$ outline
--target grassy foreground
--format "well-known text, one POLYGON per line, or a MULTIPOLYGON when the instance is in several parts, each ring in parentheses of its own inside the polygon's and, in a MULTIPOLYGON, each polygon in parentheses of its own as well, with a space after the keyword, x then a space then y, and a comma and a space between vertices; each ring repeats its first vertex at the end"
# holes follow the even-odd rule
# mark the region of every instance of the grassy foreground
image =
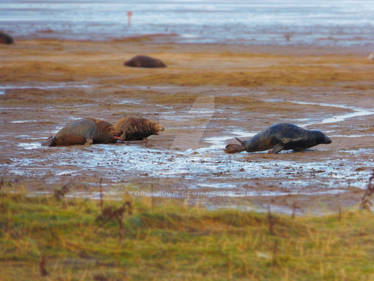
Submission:
POLYGON ((24 193, 4 192, 0 192, 0 280, 207 280, 374 280, 374 214, 367 212, 344 212, 340 214, 318 217, 295 217, 230 210, 209 211, 201 207, 193 207, 176 200, 125 197, 117 201, 104 200, 102 208, 100 201, 63 198, 63 192, 57 196, 36 197, 28 196, 24 193))

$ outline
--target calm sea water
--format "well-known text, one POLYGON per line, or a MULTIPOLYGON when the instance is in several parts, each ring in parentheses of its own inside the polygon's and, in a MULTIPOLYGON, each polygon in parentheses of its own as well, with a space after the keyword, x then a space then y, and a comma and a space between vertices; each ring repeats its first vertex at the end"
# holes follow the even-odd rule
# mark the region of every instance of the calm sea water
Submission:
POLYGON ((147 34, 177 34, 175 40, 179 42, 208 43, 257 44, 294 45, 298 44, 324 46, 374 46, 374 0, 267 0, 176 0, 172 1, 148 0, 135 0, 131 1, 117 0, 79 0, 69 1, 51 0, 47 1, 17 0, 0 0, 0 30, 11 33, 17 38, 36 38, 40 37, 74 39, 105 40, 147 34), (128 25, 127 11, 132 11, 132 17, 131 26, 128 25))

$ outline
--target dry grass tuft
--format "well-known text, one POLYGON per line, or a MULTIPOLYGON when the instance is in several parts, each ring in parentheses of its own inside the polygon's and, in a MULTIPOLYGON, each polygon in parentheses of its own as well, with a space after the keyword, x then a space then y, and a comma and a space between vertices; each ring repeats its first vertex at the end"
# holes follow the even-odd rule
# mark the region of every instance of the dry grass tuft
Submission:
POLYGON ((374 193, 374 185, 372 182, 374 179, 374 171, 373 169, 371 177, 369 179, 367 187, 361 199, 360 206, 361 209, 370 210, 372 206, 371 198, 374 193))
POLYGON ((62 201, 57 201, 52 197, 31 197, 13 188, 13 193, 7 193, 3 190, 0 194, 0 265, 1 277, 7 280, 40 280, 41 274, 52 280, 196 280, 372 280, 374 272, 371 262, 374 257, 374 241, 372 236, 374 217, 370 212, 344 212, 344 220, 335 215, 315 217, 293 217, 274 214, 270 211, 266 214, 233 210, 222 210, 210 211, 198 206, 193 207, 174 200, 145 198, 128 198, 121 201, 106 201, 103 209, 94 201, 66 198, 62 201), (118 241, 118 226, 120 230, 120 241, 118 241))

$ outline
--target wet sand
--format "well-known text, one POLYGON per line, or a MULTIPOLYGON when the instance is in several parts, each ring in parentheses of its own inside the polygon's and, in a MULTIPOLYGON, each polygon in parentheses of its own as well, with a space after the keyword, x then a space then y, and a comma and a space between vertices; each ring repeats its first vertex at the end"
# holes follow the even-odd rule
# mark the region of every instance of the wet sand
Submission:
POLYGON ((329 48, 223 45, 213 44, 186 44, 160 43, 156 38, 146 37, 128 40, 104 42, 41 40, 18 41, 14 46, 0 46, 0 90, 1 138, 0 166, 1 176, 9 183, 19 183, 36 192, 49 192, 70 181, 76 187, 71 196, 97 197, 98 182, 102 179, 107 195, 115 197, 126 191, 136 195, 180 198, 202 203, 212 208, 228 207, 253 208, 272 206, 273 210, 290 213, 295 208, 299 213, 333 211, 341 207, 351 207, 357 205, 374 166, 374 89, 374 68, 363 50, 329 48), (50 148, 42 147, 40 143, 70 121, 84 117, 93 117, 115 122, 126 114, 142 116, 160 121, 166 129, 161 135, 150 137, 148 141, 126 144, 82 146, 50 148), (279 121, 293 123, 305 128, 323 130, 334 142, 330 145, 321 145, 304 152, 283 152, 277 155, 258 153, 225 154, 222 149, 236 137, 247 138, 279 121), (122 62, 138 54, 147 54, 161 59, 169 66, 164 69, 145 69, 124 67, 122 62))

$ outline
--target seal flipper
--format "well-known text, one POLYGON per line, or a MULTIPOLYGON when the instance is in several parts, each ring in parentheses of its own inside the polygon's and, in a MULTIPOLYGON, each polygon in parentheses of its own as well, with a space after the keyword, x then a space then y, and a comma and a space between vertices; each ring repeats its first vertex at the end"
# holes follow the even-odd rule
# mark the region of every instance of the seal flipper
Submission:
POLYGON ((284 149, 289 150, 287 149, 291 149, 294 151, 301 151, 305 150, 308 146, 305 145, 308 143, 308 139, 304 136, 302 137, 301 137, 293 139, 287 139, 287 141, 286 143, 286 139, 282 139, 282 144, 284 145, 284 149))
POLYGON ((45 146, 56 146, 56 137, 54 136, 52 136, 50 137, 45 141, 41 143, 43 144, 40 145, 45 146))
POLYGON ((271 151, 270 153, 275 154, 279 153, 284 147, 283 144, 279 143, 280 144, 275 145, 271 151))
POLYGON ((93 140, 91 137, 90 139, 86 139, 86 143, 85 141, 84 145, 89 145, 93 144, 93 140))
POLYGON ((246 147, 246 142, 239 139, 240 138, 234 138, 244 147, 246 147))
POLYGON ((125 142, 126 141, 127 135, 125 131, 120 135, 119 139, 121 142, 125 142))
POLYGON ((89 127, 87 132, 85 134, 84 139, 85 137, 85 141, 84 145, 90 145, 94 143, 95 136, 95 132, 97 136, 97 125, 95 121, 96 120, 91 120, 94 122, 93 126, 89 127))

